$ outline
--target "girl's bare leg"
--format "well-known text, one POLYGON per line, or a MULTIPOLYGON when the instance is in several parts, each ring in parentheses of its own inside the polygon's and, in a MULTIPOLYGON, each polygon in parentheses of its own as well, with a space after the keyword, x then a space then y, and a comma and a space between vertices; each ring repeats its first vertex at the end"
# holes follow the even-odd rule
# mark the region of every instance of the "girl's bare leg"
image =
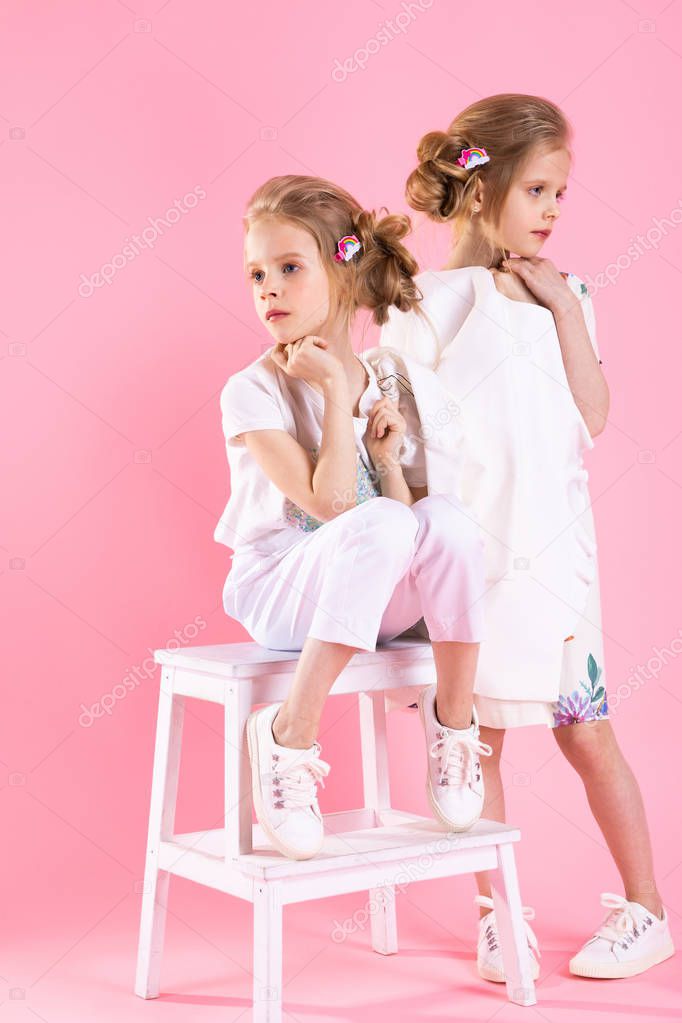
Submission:
POLYGON ((358 649, 347 645, 331 643, 309 637, 305 641, 300 654, 291 690, 274 720, 272 730, 277 743, 288 748, 309 748, 317 738, 323 706, 333 683, 358 649))
POLYGON ((436 715, 441 724, 454 729, 466 729, 472 724, 473 689, 479 652, 479 643, 451 642, 431 642, 437 674, 436 707, 436 715))
POLYGON ((614 732, 608 719, 563 726, 553 730, 557 742, 563 754, 579 775, 584 785, 590 807, 604 837, 621 876, 627 900, 638 902, 660 918, 662 903, 654 876, 653 857, 643 801, 638 784, 618 745, 614 732))
MULTIPOLYGON (((493 752, 492 756, 481 758, 485 791, 482 818, 505 823, 505 801, 500 768, 501 756, 505 734, 505 729, 495 729, 482 726, 480 730, 481 741, 489 744, 492 748, 493 752)), ((490 898, 492 894, 489 872, 480 872, 475 875, 479 893, 490 898)), ((490 911, 483 907, 479 907, 479 914, 482 917, 490 911)))
MULTIPOLYGON (((323 641, 308 637, 303 645, 291 689, 273 723, 273 734, 278 744, 292 748, 307 748, 316 740, 323 707, 332 685, 358 648, 323 641)), ((432 645, 437 674, 437 715, 442 724, 452 728, 467 728, 471 723, 473 687, 480 644, 457 642, 437 642, 432 645)))

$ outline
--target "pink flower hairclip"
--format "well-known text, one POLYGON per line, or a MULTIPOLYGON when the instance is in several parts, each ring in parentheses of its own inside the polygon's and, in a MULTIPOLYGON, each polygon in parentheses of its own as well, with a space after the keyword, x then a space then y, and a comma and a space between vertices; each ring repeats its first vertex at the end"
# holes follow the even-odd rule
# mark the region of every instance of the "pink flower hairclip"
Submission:
POLYGON ((466 169, 471 169, 490 161, 490 158, 484 148, 473 147, 469 149, 462 149, 459 157, 456 162, 466 169))
POLYGON ((334 255, 334 259, 339 262, 348 261, 361 249, 361 243, 355 234, 342 237, 337 243, 337 251, 334 255))

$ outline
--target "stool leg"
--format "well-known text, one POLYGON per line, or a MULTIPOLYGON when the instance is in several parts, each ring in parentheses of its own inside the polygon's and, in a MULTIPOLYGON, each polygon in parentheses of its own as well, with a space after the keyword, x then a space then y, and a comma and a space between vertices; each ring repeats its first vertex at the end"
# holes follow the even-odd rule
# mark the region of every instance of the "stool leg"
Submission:
MULTIPOLYGON (((364 802, 365 807, 373 811, 375 825, 381 824, 381 812, 390 808, 389 766, 384 692, 359 693, 359 706, 364 802)), ((394 886, 383 886, 369 890, 369 904, 371 908, 371 937, 373 950, 381 954, 388 955, 398 952, 395 892, 394 886)))
POLYGON ((373 950, 384 955, 395 954, 398 950, 396 909, 395 900, 395 886, 385 886, 369 890, 370 904, 371 938, 373 950))
POLYGON ((282 1015, 282 961, 283 913, 281 884, 276 882, 254 884, 254 894, 253 1019, 254 1023, 281 1023, 282 1015))
POLYGON ((157 998, 160 988, 160 970, 164 938, 170 873, 157 867, 160 841, 172 838, 173 832, 179 772, 184 708, 184 698, 173 693, 174 669, 164 667, 161 673, 147 846, 135 986, 135 993, 144 998, 157 998))
POLYGON ((524 923, 513 847, 506 843, 497 847, 499 869, 492 873, 492 892, 506 979, 507 994, 510 1001, 520 1005, 531 1006, 537 1002, 524 923))
POLYGON ((240 855, 252 852, 253 831, 252 820, 252 783, 251 768, 246 735, 246 722, 252 707, 252 687, 250 681, 242 679, 227 683, 225 689, 225 761, 224 803, 225 817, 225 856, 227 861, 236 860, 240 855))
POLYGON ((390 793, 385 704, 384 692, 360 692, 358 696, 364 801, 364 806, 374 811, 375 823, 380 823, 380 815, 383 810, 390 809, 390 793))

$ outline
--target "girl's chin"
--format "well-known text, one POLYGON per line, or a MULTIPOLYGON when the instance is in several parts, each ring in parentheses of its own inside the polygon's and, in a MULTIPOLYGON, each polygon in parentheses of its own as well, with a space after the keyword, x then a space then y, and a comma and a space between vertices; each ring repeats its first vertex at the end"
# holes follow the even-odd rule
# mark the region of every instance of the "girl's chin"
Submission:
POLYGON ((538 253, 546 241, 545 239, 538 238, 536 243, 534 244, 520 246, 519 248, 511 250, 512 254, 518 258, 529 258, 537 256, 538 253))
POLYGON ((312 330, 300 324, 292 329, 292 325, 288 324, 285 331, 283 324, 281 329, 277 329, 277 325, 273 330, 270 326, 269 331, 274 341, 279 344, 284 345, 292 344, 306 336, 311 335, 318 336, 319 330, 312 330))
POLYGON ((278 328, 277 324, 272 325, 266 324, 268 330, 274 342, 280 344, 285 345, 293 343, 301 335, 294 335, 289 324, 285 330, 283 326, 278 328))

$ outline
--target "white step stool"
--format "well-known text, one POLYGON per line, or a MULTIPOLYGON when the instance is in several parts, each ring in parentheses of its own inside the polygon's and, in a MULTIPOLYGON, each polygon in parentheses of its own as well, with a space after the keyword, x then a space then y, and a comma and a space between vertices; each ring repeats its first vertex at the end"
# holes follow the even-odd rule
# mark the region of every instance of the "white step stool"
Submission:
POLYGON ((394 809, 390 804, 384 691, 434 682, 436 677, 430 642, 400 638, 379 646, 375 652, 357 652, 335 682, 330 695, 358 693, 364 792, 364 808, 324 815, 326 836, 321 852, 311 859, 296 862, 275 851, 252 820, 251 773, 245 734, 246 719, 254 706, 284 700, 289 690, 299 654, 266 649, 253 642, 155 651, 155 661, 162 665, 135 992, 144 999, 158 996, 170 875, 175 874, 254 903, 253 1014, 254 1023, 279 1023, 281 1017, 283 905, 361 890, 369 891, 372 948, 383 955, 397 953, 395 891, 405 883, 484 870, 495 872, 493 894, 507 978, 507 998, 520 1005, 536 1004, 513 849, 521 834, 515 828, 483 819, 467 833, 448 833, 437 820, 394 809), (225 709, 225 828, 201 832, 173 834, 180 760, 184 702, 186 696, 221 704, 225 709))

